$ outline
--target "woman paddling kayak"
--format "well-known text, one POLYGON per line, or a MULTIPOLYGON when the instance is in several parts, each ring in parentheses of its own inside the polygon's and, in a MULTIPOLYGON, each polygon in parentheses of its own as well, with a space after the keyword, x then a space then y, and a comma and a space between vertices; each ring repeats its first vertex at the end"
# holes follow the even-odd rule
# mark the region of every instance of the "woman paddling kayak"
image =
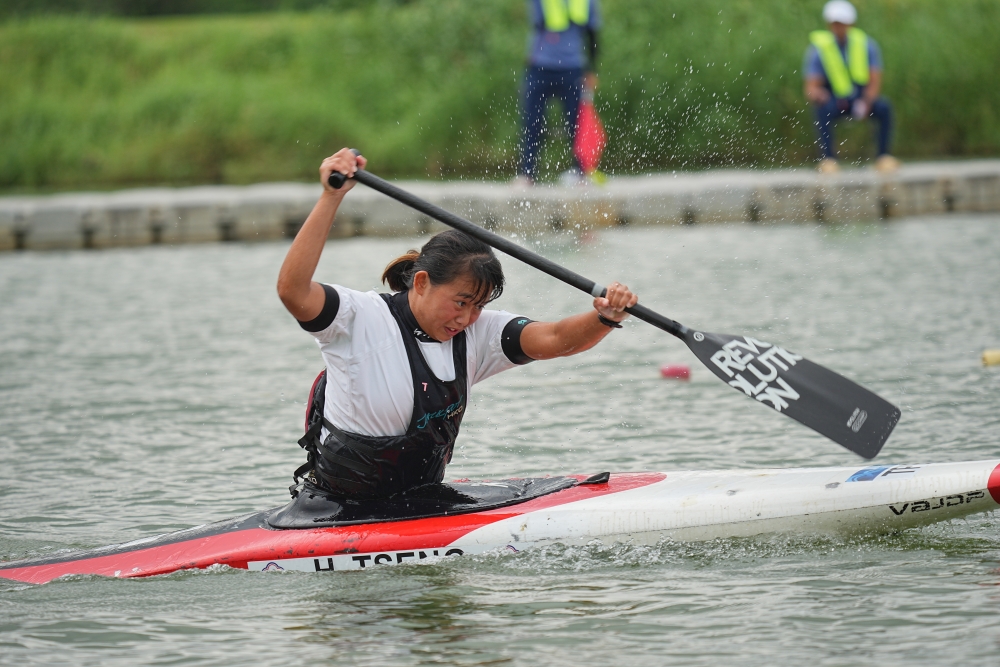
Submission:
POLYGON ((441 482, 456 440, 471 386, 497 373, 533 361, 573 355, 593 347, 627 316, 625 308, 636 305, 638 297, 619 282, 609 284, 606 298, 594 298, 594 310, 548 324, 484 306, 501 295, 505 283, 501 265, 489 246, 454 229, 433 236, 419 252, 414 250, 390 262, 382 277, 393 293, 359 292, 343 286, 319 283, 312 280, 339 204, 355 182, 350 180, 340 189, 330 188, 327 178, 335 171, 352 177, 367 161, 346 148, 323 161, 320 170, 323 193, 294 240, 280 270, 276 289, 283 303, 303 329, 315 337, 326 364, 322 414, 301 444, 310 452, 310 462, 295 474, 311 469, 317 486, 334 495, 352 498, 380 498, 441 482))

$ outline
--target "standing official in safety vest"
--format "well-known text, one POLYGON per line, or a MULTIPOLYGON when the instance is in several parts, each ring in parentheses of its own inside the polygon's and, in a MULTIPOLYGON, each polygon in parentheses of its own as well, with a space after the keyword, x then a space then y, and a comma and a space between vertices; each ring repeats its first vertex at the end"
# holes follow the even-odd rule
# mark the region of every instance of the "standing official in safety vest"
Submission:
POLYGON ((890 155, 890 142, 892 129, 892 110, 888 100, 880 96, 882 84, 882 59, 878 44, 859 28, 854 27, 857 17, 855 7, 846 0, 832 0, 824 6, 823 15, 829 30, 818 30, 811 33, 803 70, 805 79, 804 94, 815 107, 815 120, 821 152, 820 171, 826 173, 839 171, 832 131, 834 120, 849 115, 857 119, 873 118, 877 125, 876 132, 878 154, 875 166, 879 171, 892 171, 898 167, 898 161, 890 155))
MULTIPOLYGON (((595 63, 598 48, 597 35, 600 24, 598 0, 528 0, 528 9, 532 25, 522 99, 524 123, 519 171, 515 184, 531 185, 536 181, 538 160, 547 101, 554 98, 561 102, 565 129, 572 145, 576 132, 578 108, 585 88, 591 96, 597 84, 595 63)), ((563 175, 563 182, 583 182, 583 170, 574 156, 575 167, 563 175)))

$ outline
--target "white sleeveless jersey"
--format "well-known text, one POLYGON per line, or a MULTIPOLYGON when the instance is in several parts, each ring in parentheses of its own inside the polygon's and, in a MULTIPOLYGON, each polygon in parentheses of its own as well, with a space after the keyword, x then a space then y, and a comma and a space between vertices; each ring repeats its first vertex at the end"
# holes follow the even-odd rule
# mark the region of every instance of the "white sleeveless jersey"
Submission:
MULTIPOLYGON (((413 382, 400 328, 383 299, 376 291, 362 292, 332 284, 339 296, 340 304, 333 322, 321 331, 311 332, 319 346, 327 369, 325 417, 337 427, 347 432, 371 436, 391 436, 405 434, 413 408, 413 382)), ((501 346, 501 335, 505 326, 518 316, 507 312, 483 309, 477 321, 466 329, 469 387, 495 374, 518 365, 506 356, 501 346)), ((455 378, 452 345, 450 341, 417 343, 430 368, 440 380, 449 381, 455 378)))

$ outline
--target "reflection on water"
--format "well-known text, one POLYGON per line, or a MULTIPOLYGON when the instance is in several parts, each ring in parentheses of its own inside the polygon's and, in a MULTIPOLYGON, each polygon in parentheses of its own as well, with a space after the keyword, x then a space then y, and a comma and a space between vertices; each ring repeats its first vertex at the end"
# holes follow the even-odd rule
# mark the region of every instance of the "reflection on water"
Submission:
MULTIPOLYGON (((1000 551, 996 518, 990 515, 898 535, 843 538, 776 536, 708 542, 549 548, 331 576, 245 573, 224 568, 128 582, 80 577, 37 588, 0 583, 0 662, 89 665, 152 663, 285 665, 291 659, 358 664, 572 664, 625 659, 637 665, 718 663, 934 664, 992 662, 999 634, 994 628, 1000 551)), ((284 503, 291 472, 304 458, 297 444, 307 390, 321 362, 314 344, 281 309, 273 285, 284 243, 3 255, 0 264, 0 559, 119 542, 284 503)), ((1000 241, 996 217, 949 217, 860 226, 730 226, 603 231, 581 242, 571 236, 537 236, 534 249, 596 280, 622 279, 639 293, 643 303, 690 326, 772 340, 873 388, 903 409, 903 419, 878 460, 891 463, 992 458, 1000 451, 1000 371, 979 364, 981 349, 1000 346, 1000 241)), ((579 472, 854 464, 854 455, 724 387, 678 341, 640 322, 631 322, 591 353, 507 372, 476 387, 450 477, 494 477, 579 472), (691 382, 664 381, 657 373, 663 363, 692 364, 691 382)), ((510 285, 497 307, 550 320, 588 308, 589 298, 502 256, 510 285)), ((373 288, 386 261, 421 241, 359 239, 329 245, 318 277, 362 289, 373 288)))
POLYGON ((471 595, 473 588, 465 584, 455 571, 446 567, 402 567, 393 572, 380 572, 377 582, 361 573, 349 573, 343 586, 325 587, 310 598, 302 610, 290 616, 299 623, 291 629, 298 633, 303 641, 329 647, 328 657, 332 662, 347 651, 380 656, 387 660, 404 656, 411 651, 422 647, 458 644, 475 641, 476 630, 463 620, 476 614, 477 606, 471 595))

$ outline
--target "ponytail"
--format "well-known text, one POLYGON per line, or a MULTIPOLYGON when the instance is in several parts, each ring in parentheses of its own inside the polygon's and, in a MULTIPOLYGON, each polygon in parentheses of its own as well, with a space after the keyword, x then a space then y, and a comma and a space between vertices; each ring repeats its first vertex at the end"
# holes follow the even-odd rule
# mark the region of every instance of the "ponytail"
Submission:
POLYGON ((420 252, 416 250, 411 249, 401 256, 395 259, 388 264, 385 269, 382 276, 382 282, 388 285, 391 290, 395 292, 407 291, 412 282, 413 268, 417 259, 420 257, 420 252))
POLYGON ((490 246, 457 230, 449 230, 440 233, 431 238, 420 251, 411 250, 389 263, 383 272, 382 282, 395 292, 407 291, 411 286, 414 274, 426 270, 433 285, 446 284, 463 277, 469 278, 474 284, 474 302, 482 305, 499 297, 503 290, 505 280, 501 265, 490 246))

